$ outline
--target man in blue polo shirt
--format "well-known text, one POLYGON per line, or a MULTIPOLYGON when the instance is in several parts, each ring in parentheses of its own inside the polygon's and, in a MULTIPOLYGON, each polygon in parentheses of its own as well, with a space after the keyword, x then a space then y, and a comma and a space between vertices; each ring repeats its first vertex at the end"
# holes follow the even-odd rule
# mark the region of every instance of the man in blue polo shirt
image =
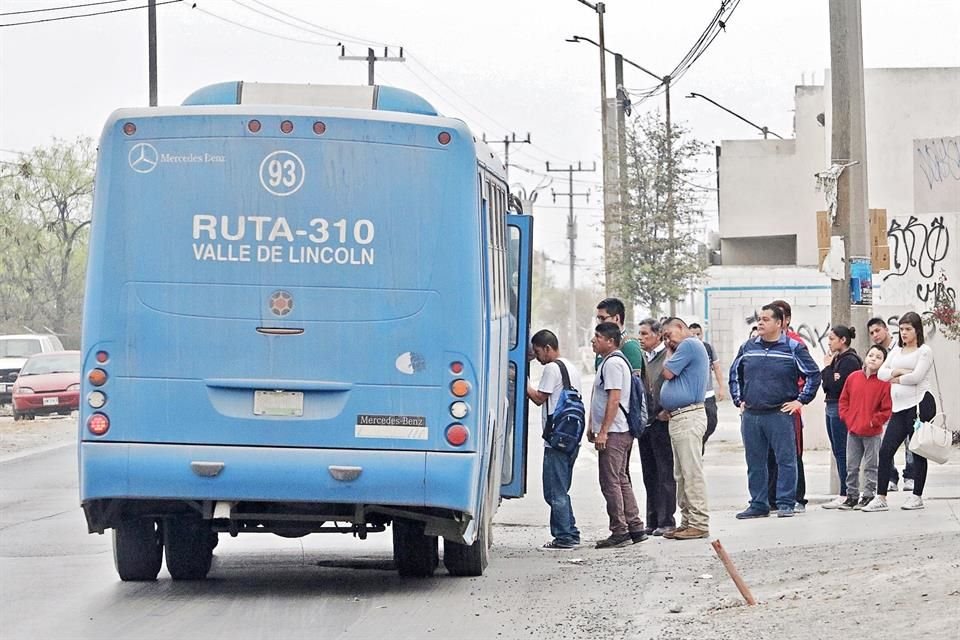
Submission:
POLYGON ((707 426, 707 419, 704 410, 704 399, 710 368, 709 358, 703 343, 695 337, 684 321, 678 318, 669 318, 663 325, 663 330, 672 353, 664 364, 662 373, 665 380, 660 393, 660 403, 669 418, 668 426, 673 455, 673 472, 676 483, 677 502, 681 512, 681 526, 672 532, 663 534, 665 538, 679 540, 706 538, 709 534, 709 521, 705 481, 702 463, 702 445, 707 426))
POLYGON ((748 471, 748 484, 751 498, 749 507, 737 515, 738 520, 769 516, 767 456, 768 449, 773 449, 778 469, 776 500, 779 517, 793 517, 797 484, 796 441, 792 416, 814 398, 821 381, 819 368, 804 344, 784 334, 784 315, 781 307, 771 304, 763 306, 758 321, 758 337, 750 339, 742 345, 730 369, 729 382, 732 400, 741 410, 741 429, 748 471), (803 389, 798 389, 798 378, 805 378, 803 389))

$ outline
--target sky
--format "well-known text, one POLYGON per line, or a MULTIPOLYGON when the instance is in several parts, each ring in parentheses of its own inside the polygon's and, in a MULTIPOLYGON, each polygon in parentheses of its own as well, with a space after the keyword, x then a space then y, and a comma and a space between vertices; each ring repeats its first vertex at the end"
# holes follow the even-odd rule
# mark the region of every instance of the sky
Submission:
MULTIPOLYGON (((565 42, 573 34, 597 39, 597 13, 577 0, 405 0, 195 0, 158 6, 158 84, 160 105, 176 105, 200 86, 230 80, 327 84, 366 84, 366 63, 339 60, 338 41, 344 41, 348 55, 365 55, 366 41, 403 48, 407 61, 377 64, 377 81, 419 92, 446 115, 463 118, 476 134, 499 140, 511 132, 534 143, 511 146, 511 181, 531 190, 542 185, 535 209, 536 245, 551 257, 557 278, 565 281, 567 199, 551 200, 550 188, 565 194, 568 185, 558 176, 549 185, 544 163, 556 168, 581 161, 588 167, 600 159, 599 54, 593 44, 565 42), (324 35, 318 28, 340 32, 343 36, 324 35)), ((148 105, 146 10, 15 26, 11 23, 146 5, 146 0, 128 0, 66 11, 20 12, 87 3, 95 0, 0 0, 0 71, 0 160, 13 160, 18 152, 49 144, 53 138, 97 137, 112 110, 148 105)), ((803 82, 821 84, 830 59, 828 0, 741 0, 718 38, 672 90, 672 119, 689 127, 693 136, 712 145, 726 139, 757 139, 759 132, 703 100, 683 98, 693 90, 788 138, 793 134, 793 88, 803 82)), ((953 0, 863 0, 864 64, 866 68, 960 66, 960 3, 953 0)), ((609 0, 606 4, 606 46, 660 75, 669 72, 693 44, 720 6, 720 0, 609 0)), ((591 198, 577 197, 578 280, 596 278, 600 271, 601 174, 579 173, 574 191, 592 191, 591 198)), ((698 181, 703 187, 707 227, 716 225, 713 159, 704 157, 698 181)), ((626 66, 625 85, 631 89, 650 88, 652 79, 626 66)), ((637 114, 664 108, 662 96, 638 104, 637 114)), ((608 60, 608 95, 613 96, 613 63, 608 60)))

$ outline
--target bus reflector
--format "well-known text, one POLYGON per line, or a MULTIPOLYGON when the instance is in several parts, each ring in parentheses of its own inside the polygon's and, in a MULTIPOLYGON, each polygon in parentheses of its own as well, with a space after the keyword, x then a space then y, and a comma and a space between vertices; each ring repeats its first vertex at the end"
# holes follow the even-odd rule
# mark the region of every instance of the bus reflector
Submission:
POLYGON ((95 356, 97 362, 102 364, 107 362, 109 358, 109 354, 104 351, 98 351, 95 356))
POLYGON ((261 128, 261 124, 259 120, 253 119, 248 122, 248 130, 253 133, 258 133, 261 128))
POLYGON ((87 427, 90 433, 97 436, 104 435, 109 429, 110 425, 109 420, 105 414, 99 413, 93 413, 87 421, 87 427))
POLYGON ((450 371, 454 374, 458 374, 462 373, 463 369, 463 363, 459 362, 460 361, 455 361, 450 364, 450 371))
POLYGON ((464 401, 458 401, 451 404, 449 410, 452 417, 459 420, 464 418, 469 412, 469 407, 464 401))
POLYGON ((438 135, 438 140, 440 144, 445 145, 449 144, 451 140, 451 133, 444 131, 438 135))
POLYGON ((470 392, 470 385, 465 379, 457 379, 452 382, 450 388, 453 395, 459 398, 465 397, 470 392))
POLYGON ((326 130, 326 124, 321 121, 316 121, 313 125, 313 130, 315 134, 319 135, 323 135, 326 130))
POLYGON ((129 136, 133 135, 136 131, 136 126, 133 122, 128 122, 124 124, 122 129, 125 135, 129 136))
POLYGON ((461 424, 455 423, 449 426, 446 431, 446 439, 448 443, 454 446, 461 446, 468 440, 469 432, 467 428, 461 424))
POLYGON ((292 132, 294 128, 293 121, 285 120, 281 122, 280 129, 284 134, 288 134, 292 132))
POLYGON ((88 373, 88 380, 92 385, 97 387, 101 386, 106 383, 107 379, 107 375, 105 371, 99 368, 95 368, 88 373))

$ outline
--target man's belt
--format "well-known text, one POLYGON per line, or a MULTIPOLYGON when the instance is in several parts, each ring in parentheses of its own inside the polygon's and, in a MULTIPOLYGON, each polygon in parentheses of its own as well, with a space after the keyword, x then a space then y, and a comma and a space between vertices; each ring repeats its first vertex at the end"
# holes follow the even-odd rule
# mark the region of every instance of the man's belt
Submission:
POLYGON ((695 403, 677 409, 669 412, 669 415, 672 417, 688 412, 696 410, 700 410, 704 409, 704 403, 695 403))

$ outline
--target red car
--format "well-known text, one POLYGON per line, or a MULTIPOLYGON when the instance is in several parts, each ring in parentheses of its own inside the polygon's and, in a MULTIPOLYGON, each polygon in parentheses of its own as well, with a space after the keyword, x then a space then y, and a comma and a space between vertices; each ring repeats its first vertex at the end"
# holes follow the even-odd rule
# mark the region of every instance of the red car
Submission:
POLYGON ((15 420, 31 420, 37 415, 45 415, 55 413, 66 415, 78 409, 81 371, 81 356, 79 351, 60 351, 38 354, 30 357, 22 367, 12 389, 13 416, 15 420))

